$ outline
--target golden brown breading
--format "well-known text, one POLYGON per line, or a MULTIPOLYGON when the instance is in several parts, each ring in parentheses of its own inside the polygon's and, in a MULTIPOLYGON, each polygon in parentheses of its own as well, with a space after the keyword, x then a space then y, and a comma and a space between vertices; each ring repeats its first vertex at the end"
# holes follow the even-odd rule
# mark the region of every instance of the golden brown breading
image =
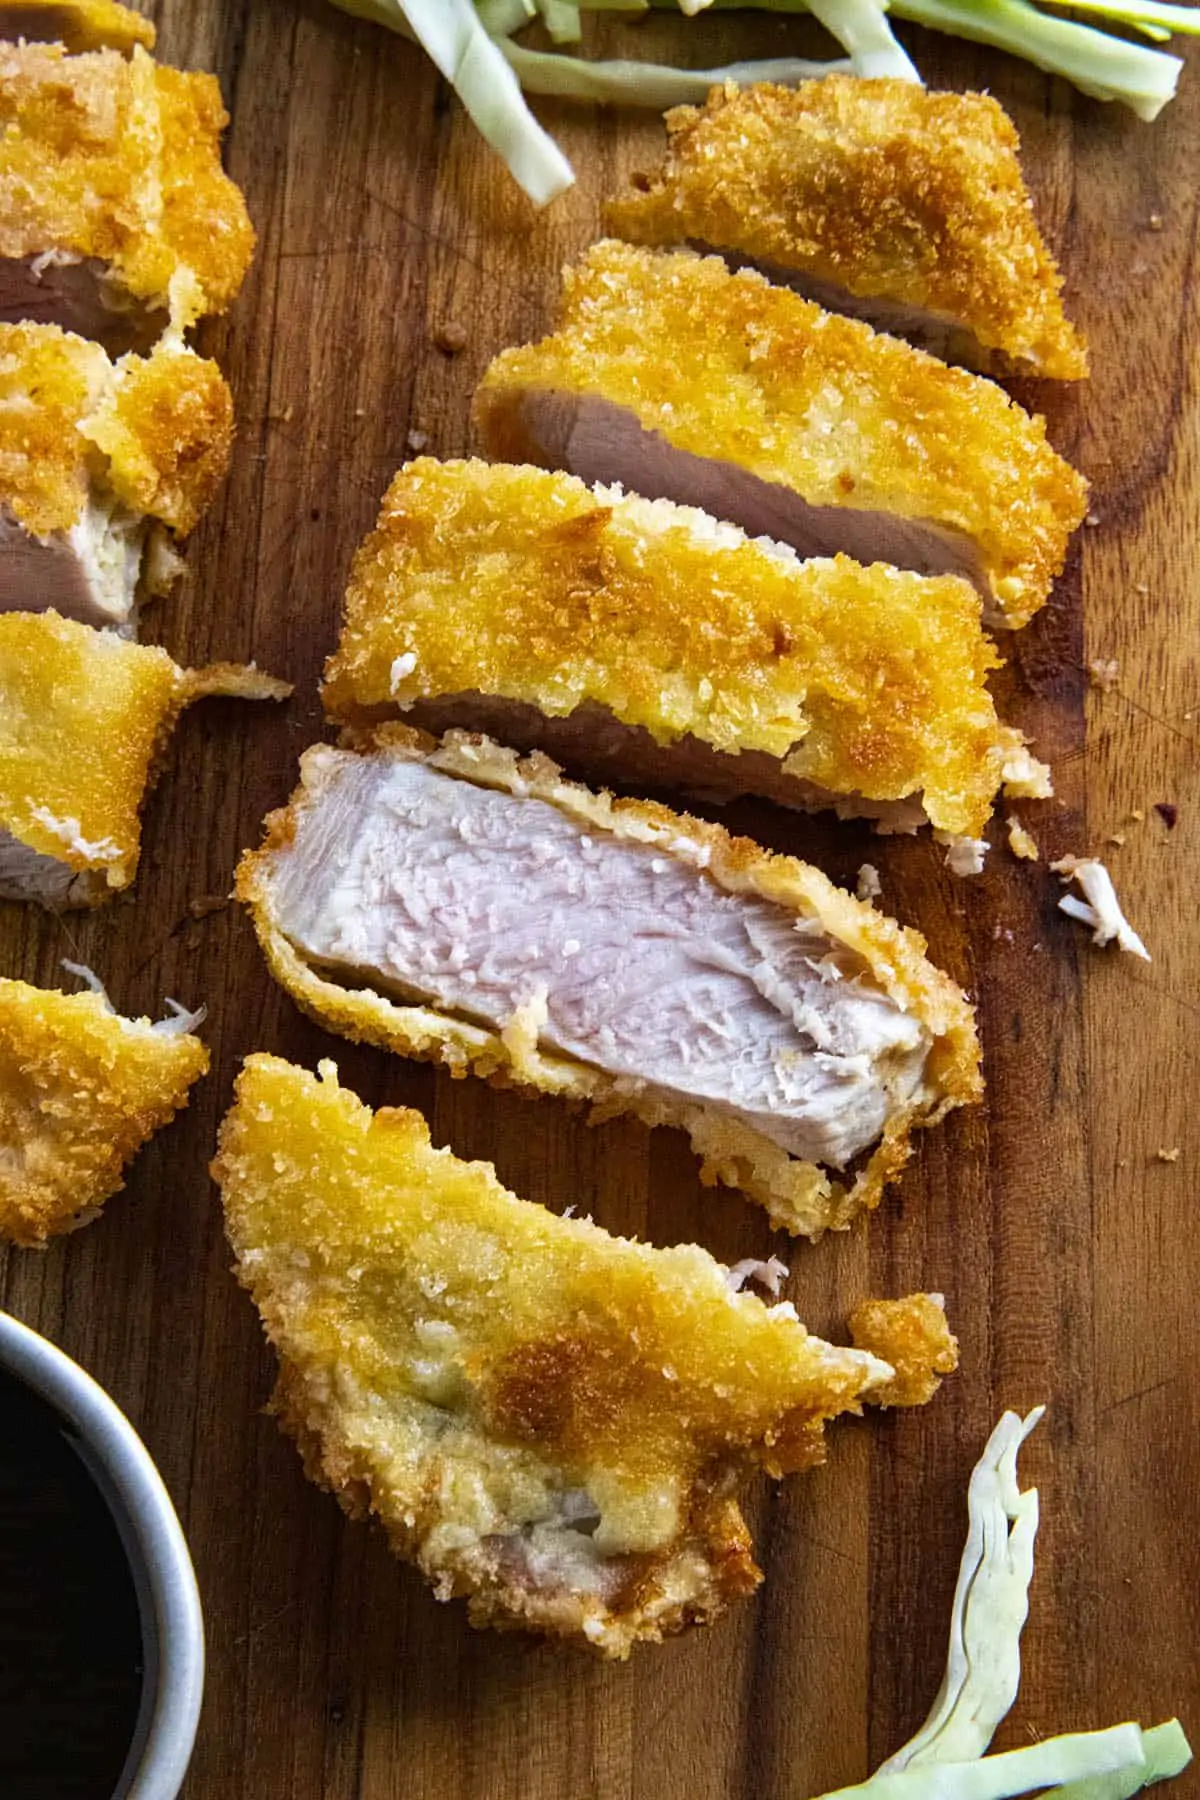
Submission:
POLYGON ((233 433, 232 397, 219 368, 176 341, 164 341, 147 357, 128 355, 113 365, 101 347, 51 325, 0 324, 0 501, 28 532, 41 536, 70 528, 82 518, 93 485, 107 490, 137 513, 150 514, 183 535, 193 527, 207 507, 228 466, 233 433))
POLYGON ((726 464, 810 506, 894 517, 947 532, 973 547, 990 614, 1010 626, 1022 625, 1045 601, 1085 508, 1086 483, 1049 447, 1042 419, 1025 414, 995 384, 939 362, 858 322, 831 314, 747 269, 732 275, 720 259, 685 253, 666 255, 604 240, 567 274, 560 328, 537 345, 504 351, 491 363, 476 396, 476 414, 488 451, 499 460, 541 461, 527 418, 530 394, 606 401, 671 450, 713 465, 726 464))
POLYGON ((2 11, 6 35, 17 40, 60 43, 72 54, 109 48, 130 54, 136 45, 152 50, 156 40, 156 30, 151 20, 114 0, 4 0, 2 11))
MULTIPOLYGON (((376 528, 355 556, 339 647, 327 665, 323 695, 327 711, 342 722, 377 719, 437 697, 479 693, 530 704, 542 714, 563 719, 590 702, 664 746, 688 737, 736 759, 729 778, 754 793, 775 773, 805 784, 792 803, 830 804, 834 796, 888 803, 916 796, 936 828, 979 837, 1008 763, 1023 750, 1021 735, 999 724, 984 678, 1000 661, 980 627, 978 597, 967 583, 951 577, 928 579, 879 565, 866 569, 846 558, 800 561, 693 510, 586 486, 574 478, 525 467, 422 459, 403 468, 390 485, 376 528), (747 750, 772 758, 756 785, 747 750)), ((674 780, 664 758, 660 779, 674 780)))
POLYGON ((178 716, 194 700, 211 693, 234 693, 246 698, 283 698, 290 688, 245 668, 181 670, 161 648, 137 645, 46 612, 0 614, 0 830, 30 851, 84 877, 69 893, 72 904, 97 904, 134 880, 140 847, 139 808, 178 716))
POLYGON ((0 256, 17 259, 55 252, 100 263, 129 295, 185 325, 204 313, 225 311, 240 287, 253 251, 254 235, 240 191, 220 167, 220 134, 227 121, 215 77, 160 67, 139 47, 128 61, 112 48, 69 58, 60 45, 0 45, 0 256))
POLYGON ((895 1300, 865 1300, 852 1312, 849 1322, 854 1345, 872 1353, 893 1365, 894 1378, 872 1396, 872 1401, 884 1407, 923 1405, 936 1391, 942 1377, 958 1367, 958 1345, 947 1324, 941 1295, 916 1294, 895 1300))
POLYGON ((1087 374, 1087 347, 1062 312, 1060 275, 1041 238, 1018 160, 1019 138, 1012 122, 995 100, 985 94, 932 92, 905 81, 835 75, 791 88, 768 85, 714 88, 704 108, 678 107, 666 115, 669 144, 663 167, 605 209, 605 223, 614 235, 649 245, 698 244, 749 258, 787 274, 804 274, 865 302, 880 298, 961 328, 949 343, 953 358, 985 371, 1079 379, 1087 374))
POLYGON ((893 1110, 872 1153, 849 1182, 832 1179, 826 1167, 795 1157, 732 1109, 687 1099, 646 1082, 630 1082, 538 1042, 537 1032, 521 1030, 517 1019, 501 1032, 430 1005, 390 997, 361 981, 325 973, 293 944, 277 912, 273 889, 277 859, 286 858, 302 814, 319 801, 326 776, 336 777, 337 754, 318 745, 301 759, 302 784, 287 807, 267 817, 264 845, 241 859, 236 894, 248 908, 273 977, 319 1022, 349 1038, 446 1065, 455 1076, 468 1073, 592 1105, 594 1120, 631 1112, 649 1125, 683 1128, 702 1160, 701 1179, 740 1188, 767 1209, 776 1226, 815 1238, 828 1229, 845 1229, 861 1211, 877 1204, 885 1184, 905 1165, 912 1128, 937 1123, 951 1108, 977 1100, 982 1090, 973 1010, 957 986, 925 959, 925 940, 848 895, 810 865, 769 853, 721 828, 650 802, 618 800, 562 779, 557 766, 540 754, 523 759, 482 737, 451 731, 442 742, 394 724, 356 743, 364 753, 399 760, 424 760, 458 779, 548 802, 593 834, 653 845, 665 855, 691 862, 728 893, 760 896, 818 926, 899 1008, 921 1022, 932 1041, 914 1103, 893 1110))
POLYGON ((831 1346, 807 1333, 790 1307, 732 1292, 726 1270, 696 1245, 660 1250, 610 1236, 588 1221, 559 1217, 504 1190, 491 1167, 433 1149, 424 1118, 406 1108, 372 1112, 322 1063, 320 1078, 269 1055, 246 1060, 214 1163, 240 1280, 253 1296, 282 1365, 275 1408, 300 1445, 308 1474, 333 1492, 350 1516, 376 1515, 398 1554, 419 1565, 441 1599, 467 1595, 471 1621, 581 1637, 612 1657, 716 1614, 761 1579, 733 1489, 755 1467, 778 1477, 821 1461, 824 1421, 872 1399, 892 1370, 870 1354, 831 1346))
POLYGON ((50 1238, 86 1224, 103 1203, 123 1186, 122 1171, 137 1150, 187 1102, 189 1088, 209 1067, 208 1049, 178 1019, 155 1025, 147 1018, 127 1019, 114 1012, 101 994, 42 990, 17 980, 0 979, 0 1236, 27 1247, 43 1246, 50 1238))

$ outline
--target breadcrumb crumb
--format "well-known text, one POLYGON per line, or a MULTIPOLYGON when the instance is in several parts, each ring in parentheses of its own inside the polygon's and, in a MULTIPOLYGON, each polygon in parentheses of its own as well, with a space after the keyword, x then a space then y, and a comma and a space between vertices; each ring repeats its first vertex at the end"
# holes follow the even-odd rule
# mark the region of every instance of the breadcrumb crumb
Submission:
POLYGON ((1040 854, 1038 844, 1032 835, 1017 817, 1009 814, 1007 821, 1008 843, 1013 855, 1020 859, 1036 861, 1040 854))
POLYGON ((1087 669, 1090 685, 1105 693, 1111 692, 1117 685, 1119 678, 1119 661, 1115 659, 1094 659, 1088 662, 1087 669))

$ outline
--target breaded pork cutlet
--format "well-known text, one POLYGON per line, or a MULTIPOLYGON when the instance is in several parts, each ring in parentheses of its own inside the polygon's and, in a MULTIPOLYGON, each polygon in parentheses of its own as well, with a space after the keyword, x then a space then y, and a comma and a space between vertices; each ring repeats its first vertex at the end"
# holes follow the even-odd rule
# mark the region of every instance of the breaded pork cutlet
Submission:
POLYGON ((197 670, 180 669, 161 648, 137 645, 49 613, 0 613, 0 897, 38 901, 50 907, 94 906, 133 882, 140 850, 140 807, 178 717, 187 706, 208 695, 280 700, 290 692, 288 686, 243 665, 217 665, 197 670))
POLYGON ((317 745, 302 757, 302 783, 287 808, 270 817, 263 848, 243 859, 236 882, 275 978, 321 1023, 352 1038, 591 1105, 599 1117, 625 1113, 687 1130, 707 1180, 743 1188, 783 1229, 811 1236, 848 1225, 906 1160, 911 1130, 978 1096, 981 1084, 972 1010, 958 988, 923 957, 924 942, 836 887, 815 869, 658 805, 612 798, 571 783, 541 754, 524 759, 480 736, 450 732, 443 743, 393 724, 356 751, 317 745))
MULTIPOLYGON (((323 1063, 320 1078, 269 1055, 247 1059, 214 1165, 239 1278, 252 1295, 282 1365, 273 1408, 300 1447, 309 1476, 332 1491, 351 1517, 377 1516, 397 1553, 421 1568, 439 1599, 467 1596, 471 1621, 581 1639, 611 1656, 714 1616, 760 1581, 736 1488, 756 1468, 781 1477, 821 1461, 825 1421, 869 1402, 902 1403, 876 1301, 871 1350, 835 1347, 807 1333, 788 1302, 772 1306, 732 1288, 728 1271, 697 1246, 652 1249, 518 1199, 500 1185, 491 1166, 433 1149, 424 1119, 406 1108, 371 1112, 323 1063)), ((922 1361, 932 1383, 956 1365, 956 1347, 939 1304, 917 1296, 894 1305, 905 1357, 922 1361), (923 1346, 912 1335, 919 1309, 923 1346)))
POLYGON ((202 1018, 179 1009, 156 1025, 147 1018, 129 1019, 115 1013, 101 990, 72 994, 36 988, 18 980, 0 979, 0 1237, 32 1248, 88 1222, 106 1200, 123 1186, 123 1169, 139 1148, 187 1102, 189 1088, 209 1067, 208 1051, 192 1031, 202 1018))
POLYGON ((233 406, 229 388, 215 363, 201 358, 176 339, 164 339, 147 358, 130 353, 114 364, 100 346, 52 325, 0 325, 0 612, 46 610, 133 636, 140 602, 164 591, 182 566, 171 545, 196 525, 226 472, 233 435, 233 406))
POLYGON ((242 195, 220 166, 220 133, 228 121, 215 77, 160 66, 138 46, 127 59, 114 48, 69 57, 60 44, 0 44, 0 319, 55 323, 104 343, 114 354, 151 345, 170 321, 181 327, 228 307, 241 285, 253 251, 254 236, 242 195))
POLYGON ((394 477, 375 529, 356 555, 339 647, 325 669, 324 705, 340 721, 362 725, 398 714, 436 733, 453 726, 482 730, 522 750, 541 748, 580 773, 618 781, 676 786, 722 799, 753 792, 793 807, 875 818, 885 829, 912 829, 928 820, 941 832, 978 838, 1006 774, 1024 794, 1050 792, 1047 771, 1030 757, 1020 733, 999 723, 984 678, 1000 662, 980 627, 978 595, 966 582, 861 566, 845 558, 800 562, 793 551, 667 501, 649 501, 525 466, 420 459, 394 477))
POLYGON ((856 317, 947 359, 986 373, 1078 379, 1087 375, 1087 352, 1080 334, 1063 316, 1060 275, 1041 237, 1018 161, 1019 135, 1003 109, 987 94, 932 92, 905 81, 835 75, 791 88, 769 85, 714 88, 704 108, 678 107, 667 114, 668 148, 664 165, 604 210, 608 231, 635 243, 716 251, 735 263, 748 263, 826 308, 856 317))
POLYGON ((0 0, 0 41, 60 44, 72 54, 111 48, 129 55, 137 45, 152 50, 156 40, 155 26, 149 19, 114 0, 0 0))
POLYGON ((814 556, 844 552, 865 563, 884 561, 925 574, 959 574, 980 588, 987 623, 1021 626, 1045 601, 1085 507, 1086 483, 1049 447, 1044 428, 984 378, 949 368, 898 340, 831 313, 747 269, 732 274, 718 257, 660 253, 604 240, 567 274, 560 328, 539 344, 503 351, 490 366, 476 396, 476 416, 489 454, 498 459, 533 462, 694 506, 814 556))

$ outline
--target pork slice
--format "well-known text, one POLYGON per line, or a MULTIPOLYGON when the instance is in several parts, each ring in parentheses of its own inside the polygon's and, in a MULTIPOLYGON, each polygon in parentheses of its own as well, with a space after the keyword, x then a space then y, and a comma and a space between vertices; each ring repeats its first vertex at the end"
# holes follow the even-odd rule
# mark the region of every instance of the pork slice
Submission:
POLYGON ((882 834, 917 832, 928 821, 920 794, 882 802, 856 794, 836 793, 788 772, 783 760, 761 751, 722 752, 689 733, 668 744, 659 743, 645 728, 622 723, 608 708, 586 700, 564 718, 545 714, 529 703, 472 691, 419 700, 404 712, 405 719, 436 736, 454 728, 483 733, 523 752, 540 749, 566 768, 607 784, 680 790, 694 799, 722 804, 744 796, 764 797, 783 807, 804 812, 834 811, 840 818, 868 818, 882 834))
POLYGON ((829 311, 867 323, 878 331, 901 338, 941 360, 984 374, 1005 373, 1009 365, 980 343, 968 326, 948 314, 916 306, 882 294, 856 294, 839 284, 821 278, 810 271, 786 267, 768 259, 750 257, 714 247, 699 240, 688 240, 686 247, 705 255, 720 255, 732 272, 746 268, 755 270, 777 285, 782 285, 829 311))
POLYGON ((104 262, 58 249, 48 249, 36 255, 0 258, 0 323, 55 324, 74 334, 101 343, 113 358, 131 351, 149 351, 158 340, 169 322, 167 312, 145 305, 128 292, 104 262))
POLYGON ((546 801, 461 780, 426 763, 328 751, 320 787, 296 813, 294 833, 274 851, 262 872, 271 917, 299 954, 347 986, 369 986, 500 1030, 517 1025, 541 1047, 600 1070, 629 1088, 733 1114, 792 1155, 842 1169, 878 1138, 889 1118, 920 1096, 932 1035, 874 982, 864 963, 811 920, 753 894, 727 892, 695 864, 656 845, 588 831, 577 819, 546 801))
POLYGON ((38 537, 27 531, 6 508, 0 508, 0 612, 54 610, 64 617, 92 626, 115 629, 122 636, 135 637, 138 590, 146 535, 145 519, 128 511, 109 496, 91 492, 78 522, 67 530, 38 537))
POLYGON ((973 583, 991 611, 990 587, 976 546, 966 534, 930 521, 864 508, 810 504, 795 490, 761 478, 732 463, 702 457, 672 446, 659 434, 644 428, 631 410, 606 399, 544 388, 526 388, 515 394, 489 395, 488 437, 491 449, 509 459, 565 470, 590 483, 618 483, 650 498, 665 498, 706 511, 717 519, 738 524, 750 537, 768 537, 789 545, 802 557, 829 557, 841 552, 864 564, 881 562, 929 576, 958 575, 973 583))

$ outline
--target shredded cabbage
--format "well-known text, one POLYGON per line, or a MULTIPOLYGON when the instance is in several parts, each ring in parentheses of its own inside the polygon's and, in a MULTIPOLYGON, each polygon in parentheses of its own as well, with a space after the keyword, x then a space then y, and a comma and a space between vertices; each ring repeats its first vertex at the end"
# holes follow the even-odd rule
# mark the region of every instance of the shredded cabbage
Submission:
POLYGON ((1129 1722, 1102 1731, 1068 1734, 998 1755, 983 1754, 1017 1696, 1020 1674, 1019 1641, 1027 1614, 1038 1514, 1037 1490, 1019 1491, 1015 1465, 1019 1448, 1044 1414, 1040 1406, 1023 1418, 1009 1411, 1001 1418, 972 1474, 968 1491, 969 1527, 954 1598, 946 1673, 929 1717, 912 1739, 865 1782, 822 1795, 820 1800, 1001 1800, 1043 1789, 1060 1800, 1127 1800, 1146 1786, 1179 1773, 1192 1758, 1186 1735, 1175 1719, 1148 1732, 1129 1722))
MULTIPOLYGON (((341 9, 417 39, 456 90, 472 119, 535 204, 544 205, 570 186, 574 178, 568 161, 525 104, 521 90, 579 100, 655 107, 701 102, 714 84, 791 83, 836 72, 920 81, 920 76, 892 30, 888 13, 1017 54, 1102 100, 1121 100, 1145 120, 1153 119, 1176 91, 1182 64, 1177 57, 1112 36, 1103 30, 1039 10, 1030 0, 332 0, 341 9), (540 19, 554 44, 578 44, 583 37, 582 14, 596 12, 646 13, 651 7, 670 8, 691 17, 710 9, 749 8, 788 14, 810 12, 840 42, 848 57, 824 61, 789 58, 696 69, 628 60, 595 61, 559 51, 536 51, 513 41, 514 34, 540 19)), ((1200 36, 1200 8, 1161 0, 1079 0, 1075 9, 1128 25, 1155 42, 1167 42, 1174 31, 1200 36)))
POLYGON ((1140 1771, 1119 1773, 1076 1780, 1052 1790, 1049 1800, 1055 1795, 1061 1800, 1127 1800, 1144 1787, 1179 1774, 1191 1761, 1192 1752, 1186 1736, 1177 1719, 1173 1719, 1143 1734, 1142 1745, 1145 1755, 1145 1768, 1140 1771))
POLYGON ((1015 1461, 1020 1447, 1044 1414, 1040 1406, 1023 1418, 1007 1411, 996 1426, 971 1476, 968 1491, 969 1525, 954 1598, 945 1676, 929 1717, 913 1739, 881 1766, 881 1773, 934 1762, 961 1762, 981 1757, 1016 1698, 1020 1679, 1020 1636, 1026 1620, 1039 1515, 1037 1489, 1018 1490, 1015 1461))

